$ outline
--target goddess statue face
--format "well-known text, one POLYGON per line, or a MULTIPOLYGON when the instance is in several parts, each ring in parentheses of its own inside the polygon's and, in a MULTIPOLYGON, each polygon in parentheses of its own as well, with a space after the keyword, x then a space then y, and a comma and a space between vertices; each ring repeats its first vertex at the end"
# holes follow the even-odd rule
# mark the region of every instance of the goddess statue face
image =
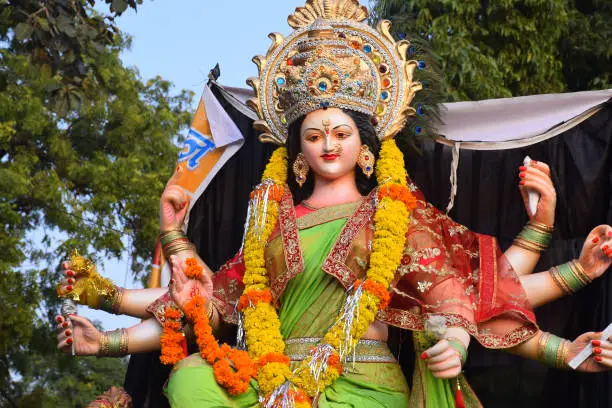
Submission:
POLYGON ((300 142, 301 150, 311 168, 316 175, 328 180, 333 180, 350 174, 354 174, 357 161, 362 143, 357 126, 351 117, 338 108, 329 108, 314 111, 306 115, 300 129, 300 142))

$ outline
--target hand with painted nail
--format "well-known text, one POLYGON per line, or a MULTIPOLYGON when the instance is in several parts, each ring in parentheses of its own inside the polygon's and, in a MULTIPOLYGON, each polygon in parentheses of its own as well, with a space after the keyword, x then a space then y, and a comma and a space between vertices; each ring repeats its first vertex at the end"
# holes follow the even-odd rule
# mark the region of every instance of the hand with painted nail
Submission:
MULTIPOLYGON (((57 292, 59 296, 63 296, 71 292, 78 280, 85 279, 87 278, 83 277, 78 277, 75 272, 75 271, 71 269, 71 265, 70 261, 66 261, 62 263, 63 277, 57 287, 57 292)), ((87 294, 85 290, 79 297, 78 303, 83 305, 87 305, 87 294)))
POLYGON ((451 346, 447 340, 441 339, 433 346, 423 352, 421 358, 427 361, 427 367, 435 377, 443 379, 454 378, 460 374, 462 365, 460 357, 456 349, 451 346))
POLYGON ((171 283, 169 286, 171 296, 180 309, 184 311, 184 304, 193 297, 196 292, 206 299, 210 299, 213 291, 213 283, 210 276, 206 273, 203 273, 200 279, 191 279, 186 276, 185 272, 186 266, 185 261, 180 260, 175 254, 170 257, 170 261, 172 268, 172 276, 171 283))
POLYGON ((168 185, 161 196, 160 207, 160 230, 165 231, 180 228, 185 218, 188 208, 189 198, 182 187, 175 185, 168 185))
POLYGON ((594 228, 588 235, 579 258, 579 261, 586 273, 591 279, 595 279, 603 275, 606 270, 612 265, 612 227, 608 225, 601 225, 594 228))
POLYGON ((583 372, 595 372, 608 371, 612 370, 612 338, 606 339, 601 339, 602 332, 588 332, 578 337, 570 346, 567 362, 571 361, 574 357, 590 343, 593 347, 594 353, 575 370, 583 372))
POLYGON ((554 225, 555 210, 556 204, 556 191, 551 179, 549 166, 542 162, 532 161, 530 166, 519 166, 519 189, 530 220, 539 223, 550 226, 554 225), (532 215, 529 205, 529 199, 528 195, 529 191, 536 192, 540 195, 536 213, 532 215))
POLYGON ((71 353, 73 342, 75 349, 75 354, 84 356, 97 355, 99 348, 99 339, 101 334, 88 319, 77 315, 71 315, 68 320, 59 314, 55 319, 57 324, 57 349, 66 353, 71 353))

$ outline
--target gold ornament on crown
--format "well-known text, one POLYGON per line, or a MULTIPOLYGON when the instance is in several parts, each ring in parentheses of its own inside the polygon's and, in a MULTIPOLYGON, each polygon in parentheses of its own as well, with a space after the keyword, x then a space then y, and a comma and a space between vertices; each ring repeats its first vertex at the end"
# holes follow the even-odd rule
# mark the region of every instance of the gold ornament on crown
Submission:
POLYGON ((270 34, 272 44, 265 56, 257 56, 253 59, 259 70, 259 78, 248 78, 247 83, 254 88, 255 96, 247 101, 248 106, 256 112, 259 119, 254 122, 255 129, 261 132, 260 141, 281 145, 285 143, 288 125, 300 117, 318 109, 332 107, 348 109, 372 115, 372 122, 381 140, 391 138, 403 128, 408 117, 417 114, 410 105, 415 95, 423 86, 413 78, 419 65, 417 60, 407 60, 407 53, 410 43, 406 40, 395 41, 389 31, 391 23, 387 20, 380 21, 375 30, 363 22, 368 16, 368 10, 356 0, 308 0, 304 7, 299 7, 288 19, 288 24, 296 30, 286 38, 278 33, 270 34))

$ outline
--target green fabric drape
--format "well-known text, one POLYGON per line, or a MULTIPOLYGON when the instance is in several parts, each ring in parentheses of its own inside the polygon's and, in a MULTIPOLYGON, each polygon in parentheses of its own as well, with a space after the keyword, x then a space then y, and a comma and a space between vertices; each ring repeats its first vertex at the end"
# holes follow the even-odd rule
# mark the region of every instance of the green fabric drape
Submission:
MULTIPOLYGON (((304 263, 304 271, 289 283, 281 299, 279 314, 281 321, 281 332, 284 338, 307 337, 322 337, 334 321, 345 297, 344 289, 335 279, 322 271, 321 266, 346 222, 346 219, 339 219, 299 231, 304 263)), ((319 396, 318 406, 322 408, 341 407, 366 408, 379 407, 403 407, 408 405, 408 386, 397 363, 348 363, 342 376, 319 396)), ((212 368, 196 354, 183 360, 176 365, 166 388, 166 393, 173 407, 237 407, 244 408, 258 406, 257 383, 253 380, 249 389, 245 394, 235 397, 229 396, 224 389, 216 383, 212 368)))

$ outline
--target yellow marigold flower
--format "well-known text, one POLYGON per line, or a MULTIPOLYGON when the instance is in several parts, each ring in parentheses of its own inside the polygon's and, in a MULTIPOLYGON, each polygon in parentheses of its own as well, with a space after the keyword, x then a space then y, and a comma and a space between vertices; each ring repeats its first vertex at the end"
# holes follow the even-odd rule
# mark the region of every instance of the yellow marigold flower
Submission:
POLYGON ((382 142, 380 153, 376 165, 376 175, 379 186, 387 182, 394 182, 405 186, 407 183, 407 174, 404 165, 404 159, 403 154, 398 148, 394 139, 388 139, 382 142))
POLYGON ((262 177, 262 181, 267 180, 271 180, 278 184, 285 184, 287 176, 287 149, 284 147, 278 147, 273 153, 265 169, 262 177))
POLYGON ((270 362, 259 369, 257 376, 260 391, 262 395, 268 395, 285 382, 287 378, 289 378, 291 374, 291 370, 286 364, 275 362, 270 362))

